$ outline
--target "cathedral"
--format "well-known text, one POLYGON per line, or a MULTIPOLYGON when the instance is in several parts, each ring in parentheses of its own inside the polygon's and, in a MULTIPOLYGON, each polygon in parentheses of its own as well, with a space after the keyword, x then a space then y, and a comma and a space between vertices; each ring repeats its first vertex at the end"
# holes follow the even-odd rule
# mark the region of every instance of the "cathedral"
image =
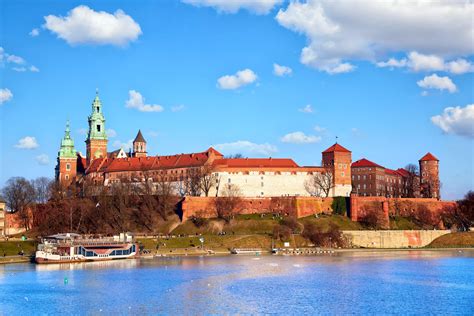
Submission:
MULTIPOLYGON (((349 196, 354 187, 361 190, 367 186, 358 182, 355 186, 355 181, 369 181, 373 175, 360 175, 360 171, 379 172, 373 178, 384 183, 388 189, 382 193, 378 191, 364 193, 363 195, 382 195, 392 197, 403 197, 401 189, 396 195, 392 187, 394 183, 406 181, 407 171, 400 168, 396 174, 392 174, 390 169, 385 170, 364 165, 359 161, 353 164, 351 151, 336 143, 322 152, 322 166, 300 166, 293 160, 289 158, 227 158, 211 147, 202 152, 162 156, 148 154, 146 141, 140 129, 133 142, 133 148, 108 151, 108 140, 105 126, 106 122, 101 101, 97 92, 88 119, 88 131, 86 141, 86 157, 76 151, 68 121, 58 154, 56 170, 56 181, 65 186, 75 185, 84 181, 107 187, 121 182, 134 183, 150 183, 156 186, 161 181, 169 182, 175 190, 176 195, 186 195, 190 193, 183 190, 183 180, 200 170, 207 170, 212 176, 206 190, 191 193, 204 196, 224 196, 226 188, 235 187, 243 197, 319 196, 349 196), (308 189, 308 185, 314 178, 331 172, 330 189, 323 195, 319 192, 315 193, 308 189), (357 177, 350 173, 358 172, 357 177)), ((439 183, 438 174, 438 160, 430 154, 420 160, 421 184, 426 186, 426 183, 439 183)), ((437 184, 435 196, 439 199, 439 186, 437 184)), ((383 186, 377 182, 374 187, 383 186)))

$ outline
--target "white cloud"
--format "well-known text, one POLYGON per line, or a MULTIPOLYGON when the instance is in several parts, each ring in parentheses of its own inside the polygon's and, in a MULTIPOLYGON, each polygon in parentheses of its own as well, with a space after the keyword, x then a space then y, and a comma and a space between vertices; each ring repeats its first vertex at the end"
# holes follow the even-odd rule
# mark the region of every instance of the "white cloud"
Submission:
POLYGON ((122 148, 126 151, 127 151, 132 148, 133 148, 133 140, 129 140, 126 142, 125 143, 120 141, 121 140, 117 140, 113 142, 112 146, 115 148, 122 148))
POLYGON ((34 149, 39 147, 39 145, 37 142, 36 138, 31 136, 27 136, 19 140, 15 147, 21 149, 34 149))
POLYGON ((377 67, 382 67, 380 68, 388 67, 392 69, 395 68, 407 67, 407 60, 405 59, 398 60, 394 58, 390 58, 388 61, 384 62, 378 62, 376 63, 377 67))
POLYGON ((185 106, 183 105, 175 105, 177 106, 172 106, 171 109, 172 112, 177 112, 181 111, 185 109, 185 106))
POLYGON ((113 138, 117 136, 117 134, 115 130, 113 129, 108 129, 107 128, 106 133, 109 138, 113 138))
POLYGON ((145 104, 145 100, 143 96, 138 92, 134 90, 129 90, 129 98, 126 102, 126 107, 129 108, 134 108, 142 112, 162 112, 164 109, 161 105, 145 104))
POLYGON ((8 63, 14 63, 20 65, 25 63, 25 60, 21 57, 15 55, 7 54, 6 55, 6 59, 8 63))
POLYGON ((474 72, 474 67, 471 62, 461 58, 447 62, 442 57, 431 54, 432 55, 426 55, 415 52, 411 52, 407 55, 408 59, 404 58, 399 60, 391 58, 386 62, 378 62, 375 64, 379 67, 384 67, 397 68, 406 67, 415 72, 426 71, 442 71, 457 74, 463 74, 469 72, 474 72))
POLYGON ((28 68, 22 67, 14 67, 11 69, 17 72, 25 72, 27 69, 28 68))
POLYGON ((211 7, 215 9, 220 12, 229 13, 236 13, 241 9, 245 9, 253 13, 258 14, 267 14, 277 5, 281 4, 284 0, 182 0, 182 2, 193 5, 198 7, 202 6, 207 7, 211 7))
POLYGON ((435 116, 431 117, 432 123, 439 127, 444 132, 450 134, 455 134, 460 136, 464 136, 470 138, 474 138, 474 104, 470 104, 463 108, 459 106, 455 107, 449 107, 445 108, 442 114, 435 116))
POLYGON ((131 17, 121 10, 117 10, 113 14, 103 11, 97 12, 84 5, 80 5, 69 11, 66 17, 50 15, 44 17, 46 22, 44 27, 54 33, 60 38, 65 40, 69 45, 85 44, 126 46, 129 42, 136 40, 142 32, 140 26, 131 17))
POLYGON ((425 90, 420 93, 422 97, 423 96, 428 96, 429 95, 428 91, 425 90))
POLYGON ((281 65, 274 63, 273 66, 273 73, 277 76, 283 77, 284 76, 290 75, 292 74, 292 70, 290 67, 281 65))
POLYGON ((297 110, 300 112, 307 113, 313 113, 314 111, 311 105, 309 104, 304 107, 297 110))
POLYGON ((474 65, 470 62, 464 59, 457 59, 457 60, 446 63, 445 68, 448 71, 454 74, 463 74, 469 72, 474 72, 474 65))
POLYGON ((30 36, 35 37, 39 35, 39 30, 38 28, 34 28, 34 30, 33 28, 29 34, 30 36))
POLYGON ((237 71, 235 75, 226 75, 219 78, 217 82, 217 86, 221 89, 236 89, 243 86, 253 83, 257 80, 257 76, 252 70, 248 69, 237 71))
MULTIPOLYGON (((375 62, 387 54, 414 51, 421 54, 448 57, 460 57, 472 54, 474 50, 472 43, 474 3, 470 1, 434 1, 418 0, 388 1, 356 0, 348 6, 345 0, 309 0, 304 2, 292 0, 285 9, 280 9, 276 17, 279 24, 291 30, 305 35, 308 41, 307 46, 302 49, 300 61, 308 66, 331 73, 339 73, 355 69, 348 61, 361 60, 375 62)), ((391 67, 396 67, 397 63, 393 61, 391 67)))
POLYGON ((2 104, 9 101, 13 98, 13 95, 11 91, 7 88, 3 88, 1 89, 0 90, 0 104, 2 104))
POLYGON ((425 76, 424 79, 417 82, 417 85, 423 88, 428 89, 448 90, 451 94, 457 91, 457 87, 456 86, 449 77, 445 76, 446 77, 440 77, 436 74, 434 74, 430 76, 425 76))
POLYGON ((235 141, 237 142, 219 144, 212 146, 226 154, 239 154, 237 153, 246 154, 251 154, 262 155, 267 156, 277 152, 278 150, 276 146, 266 143, 262 144, 258 144, 248 141, 235 141))
POLYGON ((322 133, 326 131, 326 128, 316 125, 314 128, 315 131, 321 133, 322 133))
POLYGON ((37 156, 36 155, 35 160, 39 163, 37 164, 44 165, 48 165, 50 161, 49 158, 50 157, 46 154, 41 154, 37 156))
POLYGON ((32 72, 39 72, 40 70, 35 66, 33 65, 29 67, 29 70, 32 72))
POLYGON ((301 144, 310 143, 315 143, 321 141, 321 137, 319 136, 310 135, 306 135, 302 132, 298 131, 297 132, 293 132, 285 135, 281 138, 281 141, 285 143, 301 144))

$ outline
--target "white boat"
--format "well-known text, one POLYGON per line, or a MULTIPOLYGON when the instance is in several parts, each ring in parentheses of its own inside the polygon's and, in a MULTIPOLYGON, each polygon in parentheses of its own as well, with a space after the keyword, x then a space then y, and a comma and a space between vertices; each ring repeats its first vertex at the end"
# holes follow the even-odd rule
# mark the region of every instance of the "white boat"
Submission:
POLYGON ((233 248, 232 250, 231 248, 231 253, 233 254, 254 255, 261 255, 262 251, 262 249, 258 248, 233 248))
POLYGON ((121 233, 119 236, 99 238, 88 238, 78 234, 70 233, 51 235, 43 238, 35 254, 35 261, 40 264, 49 263, 84 262, 89 261, 99 261, 134 258, 139 256, 139 247, 130 233, 121 233))

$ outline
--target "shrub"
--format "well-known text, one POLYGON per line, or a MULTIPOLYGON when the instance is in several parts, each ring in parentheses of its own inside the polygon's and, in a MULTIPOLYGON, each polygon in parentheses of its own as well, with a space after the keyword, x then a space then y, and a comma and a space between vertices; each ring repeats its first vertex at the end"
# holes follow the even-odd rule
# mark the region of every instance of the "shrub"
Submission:
POLYGON ((283 227, 284 226, 288 227, 291 231, 293 233, 297 233, 301 232, 302 225, 298 222, 296 218, 292 217, 289 217, 282 219, 280 223, 283 227))
POLYGON ((343 216, 347 214, 347 210, 346 199, 345 197, 339 197, 334 197, 331 206, 334 214, 343 215, 343 216))
POLYGON ((198 228, 206 226, 208 222, 208 220, 204 218, 196 216, 192 216, 190 219, 194 225, 198 228))
POLYGON ((331 224, 327 231, 323 231, 313 223, 308 223, 304 225, 304 230, 302 234, 303 237, 311 241, 315 246, 324 247, 343 247, 346 245, 345 240, 342 234, 337 225, 331 224))
POLYGON ((292 232, 290 228, 286 226, 282 225, 275 225, 273 229, 273 238, 278 239, 276 240, 286 241, 290 240, 291 234, 292 232))

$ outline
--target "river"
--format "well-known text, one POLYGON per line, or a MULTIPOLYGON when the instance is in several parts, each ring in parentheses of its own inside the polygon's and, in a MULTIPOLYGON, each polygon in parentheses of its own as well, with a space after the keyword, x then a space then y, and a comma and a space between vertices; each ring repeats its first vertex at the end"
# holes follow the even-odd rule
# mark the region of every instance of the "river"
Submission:
POLYGON ((328 256, 240 256, 161 258, 90 263, 41 265, 27 264, 0 265, 0 315, 39 315, 43 314, 84 315, 164 315, 255 314, 307 315, 323 314, 348 315, 401 314, 474 315, 474 251, 461 250, 445 251, 413 251, 380 251, 346 252, 328 256))

